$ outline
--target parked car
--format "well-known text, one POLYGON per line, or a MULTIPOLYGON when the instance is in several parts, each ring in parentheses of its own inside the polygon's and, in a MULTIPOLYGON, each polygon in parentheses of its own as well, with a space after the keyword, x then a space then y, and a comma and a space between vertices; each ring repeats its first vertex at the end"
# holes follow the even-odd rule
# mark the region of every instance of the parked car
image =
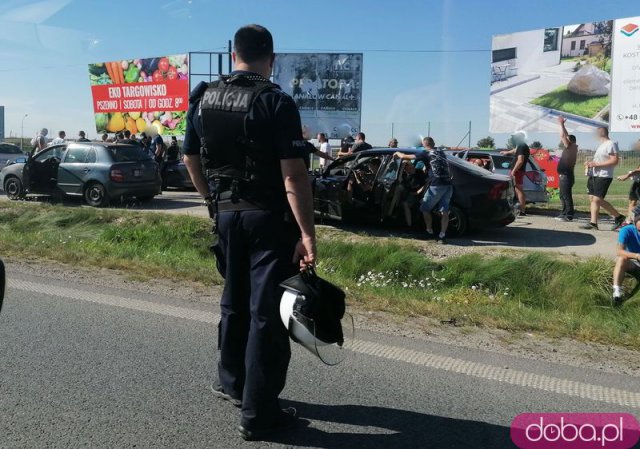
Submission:
MULTIPOLYGON (((502 155, 499 150, 473 150, 457 151, 456 156, 474 164, 482 163, 484 168, 496 174, 501 174, 509 176, 511 168, 515 161, 515 155, 502 155)), ((526 167, 526 171, 523 185, 527 203, 544 203, 548 202, 547 186, 547 177, 543 170, 540 168, 533 157, 529 157, 526 167)))
MULTIPOLYGON (((378 223, 389 220, 391 214, 393 223, 401 223, 402 215, 398 205, 390 212, 391 204, 395 191, 401 180, 402 165, 399 160, 393 158, 393 152, 398 151, 408 154, 415 154, 423 150, 409 149, 391 149, 385 148, 369 150, 338 159, 330 165, 322 175, 313 177, 314 199, 314 209, 318 217, 343 221, 352 220, 360 220, 370 223, 378 223), (355 179, 355 172, 366 166, 379 167, 373 175, 371 189, 366 192, 360 188, 348 193, 349 181, 355 179)), ((449 234, 454 235, 461 235, 473 228, 498 227, 505 226, 514 221, 513 206, 514 189, 512 179, 507 176, 496 174, 470 164, 451 155, 447 155, 453 178, 454 191, 451 203, 449 234)), ((413 212, 416 217, 412 222, 424 226, 422 219, 417 218, 419 214, 417 204, 413 212)))
POLYGON ((25 155, 20 148, 16 145, 8 143, 0 143, 0 168, 5 166, 9 162, 25 155))
POLYGON ((114 198, 135 197, 142 201, 148 201, 161 192, 161 181, 158 165, 141 147, 134 145, 87 143, 73 143, 68 145, 57 145, 49 147, 34 155, 19 159, 0 170, 0 185, 10 199, 19 199, 28 194, 82 196, 89 205, 99 207, 107 205, 114 198))
POLYGON ((165 171, 165 175, 167 178, 165 184, 166 187, 171 187, 185 189, 195 189, 185 164, 181 161, 168 162, 165 171))

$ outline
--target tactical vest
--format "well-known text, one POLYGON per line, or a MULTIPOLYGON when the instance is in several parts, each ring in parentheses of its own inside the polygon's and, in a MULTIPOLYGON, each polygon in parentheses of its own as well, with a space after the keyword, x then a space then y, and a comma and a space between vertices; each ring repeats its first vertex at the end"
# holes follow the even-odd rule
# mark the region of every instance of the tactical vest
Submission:
MULTIPOLYGON (((279 206, 284 197, 279 162, 275 157, 275 150, 257 142, 256 136, 250 136, 247 129, 250 112, 260 94, 278 86, 259 76, 253 75, 222 76, 218 81, 210 83, 200 99, 200 109, 202 125, 201 148, 201 157, 203 168, 209 179, 214 181, 221 200, 229 199, 233 202, 247 201, 261 209, 268 209, 279 206)), ((260 136, 264 142, 268 136, 260 136)))

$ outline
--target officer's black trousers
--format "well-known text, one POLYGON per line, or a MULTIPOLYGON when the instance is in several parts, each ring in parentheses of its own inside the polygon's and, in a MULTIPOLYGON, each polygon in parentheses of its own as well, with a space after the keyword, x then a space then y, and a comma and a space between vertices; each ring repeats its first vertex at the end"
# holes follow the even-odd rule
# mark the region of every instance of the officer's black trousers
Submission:
POLYGON ((242 399, 242 425, 247 426, 268 426, 270 420, 277 416, 279 408, 278 397, 285 385, 287 371, 291 353, 288 334, 279 316, 279 303, 283 291, 278 284, 297 272, 296 265, 291 261, 299 234, 296 225, 285 221, 283 213, 260 210, 235 212, 223 212, 219 214, 218 223, 219 240, 215 249, 221 273, 226 279, 221 302, 221 318, 219 330, 220 361, 218 366, 220 382, 225 392, 238 399, 242 399))

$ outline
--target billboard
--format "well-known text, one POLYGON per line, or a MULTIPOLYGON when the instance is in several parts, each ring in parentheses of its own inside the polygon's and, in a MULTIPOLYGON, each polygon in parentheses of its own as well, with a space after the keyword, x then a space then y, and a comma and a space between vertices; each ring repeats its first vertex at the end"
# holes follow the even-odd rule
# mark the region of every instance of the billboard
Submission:
MULTIPOLYGON (((496 133, 511 133, 518 130, 533 132, 558 132, 557 116, 566 116, 568 132, 590 132, 601 126, 609 126, 612 106, 622 99, 615 89, 622 77, 611 74, 625 61, 614 51, 614 30, 621 21, 604 20, 494 36, 492 42, 492 56, 490 70, 490 131, 496 133)), ((616 33, 615 44, 620 42, 616 33)))
POLYGON ((611 94, 612 98, 610 119, 612 132, 640 132, 640 17, 616 20, 613 29, 613 57, 611 94))
POLYGON ((89 71, 95 117, 96 129, 98 133, 116 133, 127 129, 134 134, 149 131, 162 135, 184 135, 186 126, 186 112, 188 108, 189 86, 189 77, 188 56, 183 54, 141 59, 132 59, 90 64, 89 71))
POLYGON ((331 138, 341 138, 360 131, 362 98, 362 70, 363 56, 359 53, 327 53, 323 54, 291 53, 280 53, 276 56, 274 70, 274 82, 280 85, 283 91, 291 95, 299 109, 303 125, 309 137, 313 137, 317 132, 324 132, 331 138))

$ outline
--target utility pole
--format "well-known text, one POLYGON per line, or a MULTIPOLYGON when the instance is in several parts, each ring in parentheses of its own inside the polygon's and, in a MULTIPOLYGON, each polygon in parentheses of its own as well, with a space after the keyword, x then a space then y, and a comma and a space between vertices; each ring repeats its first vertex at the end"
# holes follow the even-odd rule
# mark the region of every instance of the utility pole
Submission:
POLYGON ((232 71, 232 50, 233 52, 232 45, 232 41, 230 40, 228 40, 228 73, 231 73, 232 71))
POLYGON ((468 148, 471 148, 471 135, 472 121, 469 121, 468 138, 468 148))
POLYGON ((24 119, 29 115, 25 113, 21 121, 21 133, 20 148, 22 152, 23 150, 23 145, 24 127, 24 119))
POLYGON ((429 120, 428 125, 428 130, 427 137, 431 137, 431 125, 429 120))

